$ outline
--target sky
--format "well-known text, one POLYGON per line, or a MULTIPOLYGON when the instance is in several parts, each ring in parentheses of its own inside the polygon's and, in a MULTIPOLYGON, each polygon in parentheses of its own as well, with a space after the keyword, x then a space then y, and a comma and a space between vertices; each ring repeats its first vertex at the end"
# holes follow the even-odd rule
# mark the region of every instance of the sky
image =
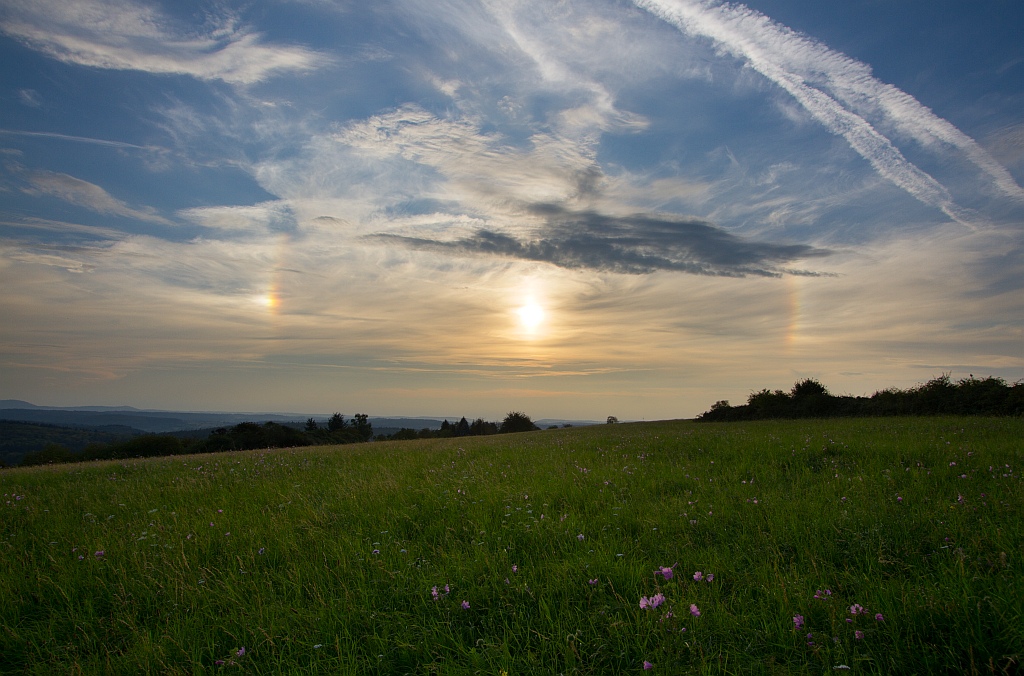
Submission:
POLYGON ((834 394, 868 395, 888 387, 910 388, 939 375, 1024 379, 1024 4, 1016 0, 752 0, 744 4, 702 0, 0 0, 0 396, 51 406, 116 405, 183 410, 330 412, 499 418, 514 409, 538 418, 649 420, 693 417, 723 398, 739 405, 761 388, 788 390, 798 379, 816 378, 834 394))

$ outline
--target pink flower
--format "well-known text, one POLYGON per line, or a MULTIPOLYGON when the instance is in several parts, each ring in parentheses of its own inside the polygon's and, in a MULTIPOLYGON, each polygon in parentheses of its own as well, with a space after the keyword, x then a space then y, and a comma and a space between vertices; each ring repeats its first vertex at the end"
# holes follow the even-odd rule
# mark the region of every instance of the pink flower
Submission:
POLYGON ((859 604, 853 604, 850 608, 850 613, 855 616, 859 614, 863 614, 867 611, 859 604))
POLYGON ((470 604, 467 600, 463 600, 461 604, 462 610, 466 610, 470 609, 470 604))
POLYGON ((652 670, 655 666, 650 662, 646 660, 643 663, 643 669, 646 670, 652 670))
POLYGON ((645 596, 640 598, 639 605, 641 609, 646 609, 650 607, 650 600, 645 596))
POLYGON ((883 614, 879 613, 878 612, 875 616, 875 620, 878 621, 884 621, 884 617, 883 614))
POLYGON ((431 594, 434 600, 438 600, 439 596, 438 588, 435 585, 431 590, 431 594))
POLYGON ((700 571, 696 571, 693 576, 694 580, 700 582, 703 578, 703 573, 700 571))
POLYGON ((656 608, 662 604, 665 600, 665 595, 659 593, 651 597, 650 602, 650 608, 656 608))
POLYGON ((710 573, 706 575, 706 581, 711 582, 714 580, 714 574, 713 574, 710 573))
POLYGON ((98 558, 105 556, 105 550, 99 550, 95 552, 94 556, 98 558))
POLYGON ((240 657, 245 655, 246 651, 245 647, 243 646, 244 647, 240 647, 236 653, 236 656, 240 657))
POLYGON ((588 583, 591 585, 597 585, 599 581, 599 579, 597 578, 592 579, 588 580, 588 583))
POLYGON ((655 575, 659 574, 663 576, 665 580, 673 579, 674 573, 671 567, 660 567, 659 570, 655 571, 655 575))
POLYGON ((514 564, 513 564, 511 568, 511 569, 513 573, 517 573, 518 571, 518 566, 514 564))
POLYGON ((855 638, 858 640, 863 639, 864 635, 864 632, 860 630, 856 630, 855 633, 855 638))
POLYGON ((697 605, 695 604, 691 604, 690 607, 690 611, 691 615, 695 617, 700 617, 701 613, 697 605))
POLYGON ((793 619, 794 624, 797 629, 801 629, 804 625, 804 617, 801 615, 795 615, 793 619))
POLYGON ((582 542, 585 538, 585 536, 581 533, 577 535, 577 539, 582 542))

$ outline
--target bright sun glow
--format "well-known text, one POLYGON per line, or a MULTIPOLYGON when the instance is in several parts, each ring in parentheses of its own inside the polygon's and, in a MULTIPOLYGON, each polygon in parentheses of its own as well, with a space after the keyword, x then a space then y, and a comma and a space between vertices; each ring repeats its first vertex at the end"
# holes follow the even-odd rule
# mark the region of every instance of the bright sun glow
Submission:
POLYGON ((517 311, 521 325, 529 332, 535 332, 543 321, 545 316, 544 309, 532 301, 528 301, 527 304, 521 307, 517 311))

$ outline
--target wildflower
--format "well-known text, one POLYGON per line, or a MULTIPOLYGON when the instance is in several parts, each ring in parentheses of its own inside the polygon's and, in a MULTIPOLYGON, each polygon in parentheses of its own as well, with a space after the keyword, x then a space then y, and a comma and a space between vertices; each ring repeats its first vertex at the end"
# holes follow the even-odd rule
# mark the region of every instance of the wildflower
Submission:
POLYGON ((374 549, 373 551, 372 549, 372 554, 377 555, 380 553, 379 549, 374 549))
POLYGON ((662 593, 658 593, 650 598, 650 604, 649 604, 651 608, 656 608, 660 605, 665 602, 665 597, 662 593))
POLYGON ((463 600, 461 604, 462 610, 466 610, 470 609, 470 604, 467 600, 463 600))
POLYGON ((245 655, 246 651, 245 647, 243 646, 244 647, 240 647, 236 653, 236 656, 240 657, 245 655))
POLYGON ((904 499, 900 496, 897 496, 896 500, 898 501, 896 502, 902 502, 903 500, 904 499))
POLYGON ((660 567, 658 571, 655 571, 655 575, 661 574, 665 580, 673 579, 674 573, 671 567, 660 567))
POLYGON ((880 622, 884 621, 884 617, 882 613, 876 613, 875 618, 875 620, 880 622))
POLYGON ((643 669, 646 670, 652 670, 654 666, 651 662, 650 662, 646 660, 643 663, 643 669))
POLYGON ((85 557, 83 555, 79 555, 78 558, 78 560, 84 560, 85 557))
POLYGON ((705 578, 707 582, 712 582, 714 579, 714 574, 708 573, 705 578))
POLYGON ((591 585, 597 585, 599 580, 597 579, 599 578, 596 578, 588 580, 588 583, 591 585))
POLYGON ((641 609, 646 609, 650 607, 650 600, 645 596, 640 598, 639 605, 641 609))
POLYGON ((581 533, 577 535, 577 539, 582 542, 585 538, 585 536, 581 533))
POLYGON ((797 615, 793 617, 793 621, 796 629, 801 629, 804 625, 804 617, 801 615, 797 615))
POLYGON ((518 566, 515 564, 513 564, 511 568, 511 569, 513 573, 517 573, 518 571, 518 566))
POLYGON ((431 594, 434 600, 436 600, 439 598, 439 594, 437 586, 433 586, 431 590, 431 594))
POLYGON ((850 613, 855 616, 859 614, 863 614, 867 611, 859 604, 853 604, 850 608, 850 613))
POLYGON ((215 660, 214 664, 216 665, 214 666, 222 666, 226 663, 225 662, 224 660, 215 660))
POLYGON ((695 604, 691 604, 690 607, 690 611, 691 615, 695 617, 700 617, 701 613, 697 605, 695 604))
POLYGON ((95 552, 94 556, 98 558, 105 556, 105 550, 99 550, 95 552))
POLYGON ((856 630, 855 633, 855 638, 858 640, 863 639, 864 635, 864 632, 860 630, 856 630))
POLYGON ((265 548, 262 548, 262 547, 258 550, 258 554, 262 556, 265 552, 265 548))
POLYGON ((319 649, 322 648, 322 644, 316 644, 312 647, 315 649, 319 649))
POLYGON ((700 571, 696 571, 693 576, 694 580, 700 582, 703 578, 703 573, 700 571))
POLYGON ((445 594, 451 593, 450 592, 450 588, 448 584, 446 584, 444 588, 445 594))

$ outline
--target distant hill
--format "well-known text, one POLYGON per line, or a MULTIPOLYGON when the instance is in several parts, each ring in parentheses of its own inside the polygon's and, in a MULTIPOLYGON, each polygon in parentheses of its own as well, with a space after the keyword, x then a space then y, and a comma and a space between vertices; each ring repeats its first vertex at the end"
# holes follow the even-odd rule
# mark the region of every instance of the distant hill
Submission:
POLYGON ((0 461, 9 466, 17 465, 27 453, 41 450, 50 444, 58 444, 67 448, 73 452, 79 452, 91 443, 112 443, 124 440, 141 434, 140 430, 116 425, 97 428, 71 428, 39 423, 0 420, 0 461))
POLYGON ((14 409, 29 409, 40 408, 32 403, 20 400, 8 399, 0 400, 0 409, 5 409, 9 408, 14 409))

